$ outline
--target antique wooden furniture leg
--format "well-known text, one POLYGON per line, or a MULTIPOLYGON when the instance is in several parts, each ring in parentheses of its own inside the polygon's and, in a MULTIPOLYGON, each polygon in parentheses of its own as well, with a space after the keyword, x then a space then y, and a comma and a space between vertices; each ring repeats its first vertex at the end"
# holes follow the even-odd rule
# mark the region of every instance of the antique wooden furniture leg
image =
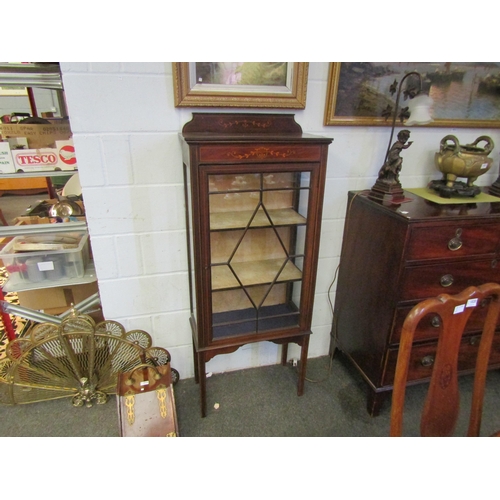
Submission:
POLYGON ((286 366, 287 362, 288 352, 288 343, 284 343, 283 345, 282 343, 281 362, 282 366, 286 366))
POLYGON ((200 396, 201 416, 205 417, 207 413, 206 390, 206 371, 205 352, 197 352, 198 368, 198 381, 200 388, 200 396))
POLYGON ((367 410, 370 416, 374 417, 379 415, 381 408, 383 404, 387 399, 390 392, 388 391, 381 392, 377 392, 370 388, 368 389, 367 406, 367 410))
POLYGON ((305 335, 301 341, 301 357, 299 363, 299 370, 298 387, 297 392, 298 396, 302 396, 304 391, 304 386, 307 367, 308 348, 309 342, 309 335, 305 335))
POLYGON ((198 356, 194 342, 193 340, 192 348, 193 346, 193 351, 194 369, 194 373, 195 383, 199 383, 199 371, 198 360, 198 356))

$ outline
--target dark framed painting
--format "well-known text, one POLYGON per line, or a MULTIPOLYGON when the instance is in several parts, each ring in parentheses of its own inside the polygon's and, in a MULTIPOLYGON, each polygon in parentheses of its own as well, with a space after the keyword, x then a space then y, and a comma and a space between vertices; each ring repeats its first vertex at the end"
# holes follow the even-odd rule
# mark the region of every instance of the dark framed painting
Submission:
POLYGON ((306 101, 308 63, 278 62, 182 62, 173 64, 174 93, 175 107, 233 107, 256 108, 283 108, 304 109, 306 101))
MULTIPOLYGON (((351 125, 370 126, 375 125, 390 126, 392 121, 382 118, 383 111, 389 103, 394 109, 396 96, 392 97, 388 89, 396 79, 399 83, 406 73, 417 70, 422 77, 422 88, 433 100, 432 112, 434 120, 431 124, 423 126, 446 127, 467 127, 500 128, 500 63, 493 62, 487 63, 458 62, 448 63, 424 63, 353 62, 339 63, 330 63, 324 122, 325 125, 351 125)), ((401 95, 399 105, 403 106, 407 105, 401 95)))

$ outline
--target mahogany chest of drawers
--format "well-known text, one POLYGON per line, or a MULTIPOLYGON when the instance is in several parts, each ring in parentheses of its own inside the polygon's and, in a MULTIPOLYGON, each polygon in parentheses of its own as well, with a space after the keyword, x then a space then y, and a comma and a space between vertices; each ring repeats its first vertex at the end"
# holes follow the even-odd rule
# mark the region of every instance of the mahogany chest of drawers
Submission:
MULTIPOLYGON (((402 324, 409 310, 421 300, 444 293, 455 294, 468 286, 491 282, 500 282, 500 203, 484 203, 436 204, 409 192, 405 192, 406 200, 402 204, 386 206, 368 198, 366 192, 350 192, 342 247, 334 312, 332 349, 339 349, 352 362, 369 386, 367 406, 371 415, 378 414, 382 402, 392 389, 402 324)), ((416 332, 409 375, 409 384, 429 381, 439 328, 438 318, 429 316, 416 332)), ((481 331, 478 311, 476 317, 472 317, 462 341, 459 364, 460 373, 470 373, 474 370, 478 337, 481 331)), ((491 369, 500 367, 500 332, 494 343, 490 360, 491 369)))

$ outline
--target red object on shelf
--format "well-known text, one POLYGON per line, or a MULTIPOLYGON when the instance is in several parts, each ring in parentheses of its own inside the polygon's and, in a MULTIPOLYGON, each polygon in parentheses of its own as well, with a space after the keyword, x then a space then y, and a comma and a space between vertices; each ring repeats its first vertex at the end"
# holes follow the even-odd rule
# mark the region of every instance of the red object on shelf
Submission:
MULTIPOLYGON (((16 334, 14 328, 13 328, 11 319, 9 314, 5 312, 4 312, 3 308, 0 307, 0 311, 3 324, 7 334, 9 341, 15 340, 16 338, 16 334)), ((2 289, 0 285, 0 301, 4 301, 5 299, 2 289)))

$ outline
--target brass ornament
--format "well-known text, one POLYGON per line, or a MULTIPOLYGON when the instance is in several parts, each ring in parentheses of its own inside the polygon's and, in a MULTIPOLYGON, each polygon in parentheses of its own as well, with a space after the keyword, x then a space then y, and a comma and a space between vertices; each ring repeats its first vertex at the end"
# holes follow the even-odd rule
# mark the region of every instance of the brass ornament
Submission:
POLYGON ((58 325, 48 323, 36 324, 23 336, 9 342, 6 349, 6 357, 0 361, 0 403, 9 405, 31 403, 60 398, 70 398, 74 407, 85 406, 90 407, 94 404, 106 404, 109 394, 116 394, 118 373, 129 371, 142 364, 154 367, 169 363, 170 356, 167 350, 157 347, 153 347, 150 335, 143 331, 135 330, 127 333, 124 327, 116 321, 106 321, 96 324, 92 318, 75 311, 58 325))
POLYGON ((125 405, 127 409, 127 418, 129 425, 133 425, 135 421, 135 414, 134 410, 135 402, 135 395, 132 393, 133 394, 129 394, 125 395, 125 405))
POLYGON ((494 142, 489 136, 480 136, 471 144, 460 145, 458 139, 453 135, 447 135, 441 140, 439 152, 435 153, 435 164, 438 169, 443 175, 443 180, 433 181, 429 184, 430 188, 438 192, 440 196, 444 198, 457 197, 473 197, 477 195, 481 192, 480 188, 474 185, 478 177, 489 171, 493 163, 493 159, 488 157, 494 147, 494 142), (484 143, 484 146, 480 147, 479 143, 484 143), (457 179, 464 178, 466 182, 457 179))
POLYGON ((156 394, 159 404, 159 408, 161 417, 165 419, 167 416, 167 408, 166 404, 167 396, 166 389, 163 385, 156 390, 156 394))

